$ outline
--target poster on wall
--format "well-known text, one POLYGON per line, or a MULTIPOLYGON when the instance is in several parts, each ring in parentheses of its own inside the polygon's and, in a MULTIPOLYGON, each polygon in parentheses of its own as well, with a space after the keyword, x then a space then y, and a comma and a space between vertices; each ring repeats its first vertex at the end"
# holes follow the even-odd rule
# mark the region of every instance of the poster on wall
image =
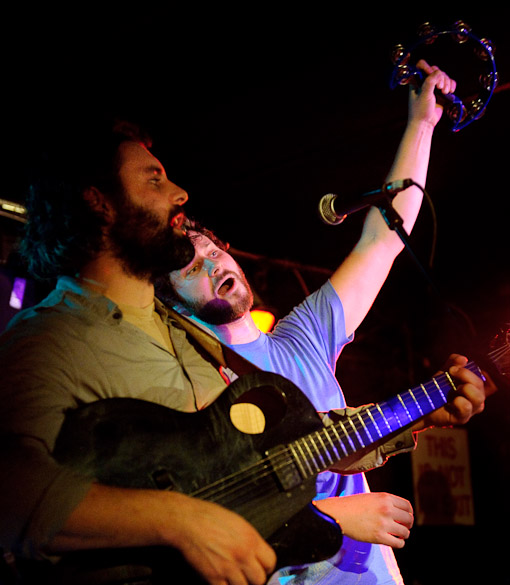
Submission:
POLYGON ((463 429, 433 428, 420 435, 417 448, 412 454, 412 466, 416 521, 418 525, 474 525, 474 514, 468 439, 467 431, 463 429))

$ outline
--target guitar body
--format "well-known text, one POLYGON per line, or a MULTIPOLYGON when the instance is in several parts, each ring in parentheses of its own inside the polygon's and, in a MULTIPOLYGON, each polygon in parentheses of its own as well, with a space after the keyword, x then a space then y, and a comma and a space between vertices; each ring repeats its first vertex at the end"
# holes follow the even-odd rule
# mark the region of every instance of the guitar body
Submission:
MULTIPOLYGON (((101 400, 68 412, 53 453, 57 460, 107 485, 138 488, 169 489, 217 503, 240 514, 252 524, 275 550, 278 559, 277 568, 320 561, 332 557, 341 547, 341 532, 337 523, 310 504, 315 496, 315 476, 296 483, 296 469, 290 469, 290 477, 278 470, 278 447, 322 428, 322 423, 313 406, 297 387, 281 376, 263 371, 241 377, 226 388, 216 401, 203 410, 192 413, 179 412, 147 401, 119 398, 101 400), (231 422, 230 411, 232 405, 240 402, 256 404, 266 416, 266 427, 260 434, 247 434, 238 430, 231 422)), ((169 555, 176 551, 165 551, 162 571, 169 568, 169 555)))

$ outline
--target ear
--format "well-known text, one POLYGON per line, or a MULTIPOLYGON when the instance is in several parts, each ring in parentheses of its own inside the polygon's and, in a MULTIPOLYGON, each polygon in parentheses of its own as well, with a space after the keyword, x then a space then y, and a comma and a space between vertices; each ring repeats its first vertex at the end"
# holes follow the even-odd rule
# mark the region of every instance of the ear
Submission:
POLYGON ((93 211, 104 217, 106 221, 110 222, 113 218, 113 208, 103 193, 95 187, 87 187, 83 193, 83 197, 93 211))

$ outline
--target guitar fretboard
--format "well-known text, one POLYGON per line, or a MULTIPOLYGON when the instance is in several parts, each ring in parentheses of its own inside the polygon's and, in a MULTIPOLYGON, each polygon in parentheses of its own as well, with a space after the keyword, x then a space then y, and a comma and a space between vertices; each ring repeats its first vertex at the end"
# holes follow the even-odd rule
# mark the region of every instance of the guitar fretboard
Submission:
MULTIPOLYGON (((343 459, 401 431, 423 417, 445 405, 451 391, 456 391, 455 383, 447 372, 433 378, 428 382, 408 390, 385 401, 369 406, 355 414, 329 425, 318 431, 301 438, 286 446, 286 455, 291 457, 294 465, 288 466, 277 465, 276 468, 285 472, 278 473, 279 479, 285 489, 293 487, 302 480, 316 475, 343 459)), ((471 362, 464 366, 483 378, 481 371, 475 363, 471 362)), ((284 452, 274 453, 273 457, 285 457, 284 452)))

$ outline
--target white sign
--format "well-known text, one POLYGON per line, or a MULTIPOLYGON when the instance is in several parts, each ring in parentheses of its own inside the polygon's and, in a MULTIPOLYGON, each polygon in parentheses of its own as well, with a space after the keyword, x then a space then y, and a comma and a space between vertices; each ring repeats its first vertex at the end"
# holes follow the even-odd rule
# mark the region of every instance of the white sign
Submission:
POLYGON ((469 525, 474 525, 474 514, 469 453, 467 431, 463 429, 435 428, 423 432, 419 436, 417 449, 412 453, 412 463, 416 521, 418 525, 454 525, 458 524, 469 525))

